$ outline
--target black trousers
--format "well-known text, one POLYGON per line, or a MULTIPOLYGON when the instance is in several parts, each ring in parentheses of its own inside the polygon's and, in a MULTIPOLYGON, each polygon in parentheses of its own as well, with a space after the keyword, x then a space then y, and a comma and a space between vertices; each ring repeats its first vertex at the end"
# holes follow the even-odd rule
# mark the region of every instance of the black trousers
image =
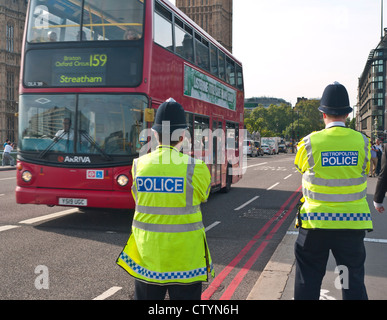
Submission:
POLYGON ((364 264, 366 256, 364 242, 365 230, 308 230, 300 228, 299 235, 295 244, 296 268, 295 278, 294 297, 295 300, 319 300, 320 294, 321 284, 326 271, 326 267, 330 250, 335 258, 337 266, 345 266, 348 271, 348 288, 342 287, 342 296, 343 300, 367 300, 368 298, 364 282, 364 264))
POLYGON ((202 283, 200 282, 195 283, 191 284, 179 284, 175 285, 171 284, 165 285, 159 285, 155 284, 147 283, 137 280, 135 280, 135 291, 134 300, 164 300, 166 295, 167 290, 171 300, 201 300, 202 288, 202 283))

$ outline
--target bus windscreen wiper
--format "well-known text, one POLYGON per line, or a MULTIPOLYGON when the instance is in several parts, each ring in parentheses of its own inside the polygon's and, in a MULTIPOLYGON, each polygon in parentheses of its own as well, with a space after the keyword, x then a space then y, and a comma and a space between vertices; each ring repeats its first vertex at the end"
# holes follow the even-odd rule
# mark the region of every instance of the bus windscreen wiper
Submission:
POLYGON ((63 139, 63 136, 68 132, 64 131, 59 135, 54 137, 54 138, 50 145, 39 154, 39 158, 43 158, 47 153, 47 152, 51 150, 53 146, 59 142, 59 141, 63 139))
POLYGON ((107 160, 111 161, 112 159, 98 144, 85 130, 81 130, 79 131, 82 136, 94 147, 100 152, 105 160, 107 160))

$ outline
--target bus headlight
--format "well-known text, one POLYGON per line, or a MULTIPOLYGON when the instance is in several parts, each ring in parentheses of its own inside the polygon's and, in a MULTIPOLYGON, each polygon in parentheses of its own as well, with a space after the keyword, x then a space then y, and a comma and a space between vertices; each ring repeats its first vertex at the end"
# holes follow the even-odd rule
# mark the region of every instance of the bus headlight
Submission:
POLYGON ((129 179, 126 175, 122 174, 118 176, 117 181, 118 184, 123 187, 127 185, 129 181, 129 179))
POLYGON ((30 172, 26 170, 26 171, 23 172, 21 176, 22 180, 25 182, 30 182, 32 178, 32 176, 31 172, 30 172))

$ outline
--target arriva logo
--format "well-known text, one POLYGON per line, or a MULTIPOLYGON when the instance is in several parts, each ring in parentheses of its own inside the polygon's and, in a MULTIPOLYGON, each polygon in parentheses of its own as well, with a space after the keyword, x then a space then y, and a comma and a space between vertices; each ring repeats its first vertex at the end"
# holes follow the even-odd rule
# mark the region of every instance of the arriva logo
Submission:
POLYGON ((91 163, 90 158, 87 156, 81 157, 83 156, 74 156, 72 157, 66 156, 64 160, 64 162, 79 163, 91 163))

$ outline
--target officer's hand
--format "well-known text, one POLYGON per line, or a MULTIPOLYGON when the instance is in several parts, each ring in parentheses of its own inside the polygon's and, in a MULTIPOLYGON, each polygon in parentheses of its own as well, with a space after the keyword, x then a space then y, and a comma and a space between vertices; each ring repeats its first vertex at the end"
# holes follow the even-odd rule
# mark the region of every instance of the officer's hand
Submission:
POLYGON ((384 206, 380 206, 382 207, 375 207, 375 208, 379 213, 383 213, 385 210, 384 206))

